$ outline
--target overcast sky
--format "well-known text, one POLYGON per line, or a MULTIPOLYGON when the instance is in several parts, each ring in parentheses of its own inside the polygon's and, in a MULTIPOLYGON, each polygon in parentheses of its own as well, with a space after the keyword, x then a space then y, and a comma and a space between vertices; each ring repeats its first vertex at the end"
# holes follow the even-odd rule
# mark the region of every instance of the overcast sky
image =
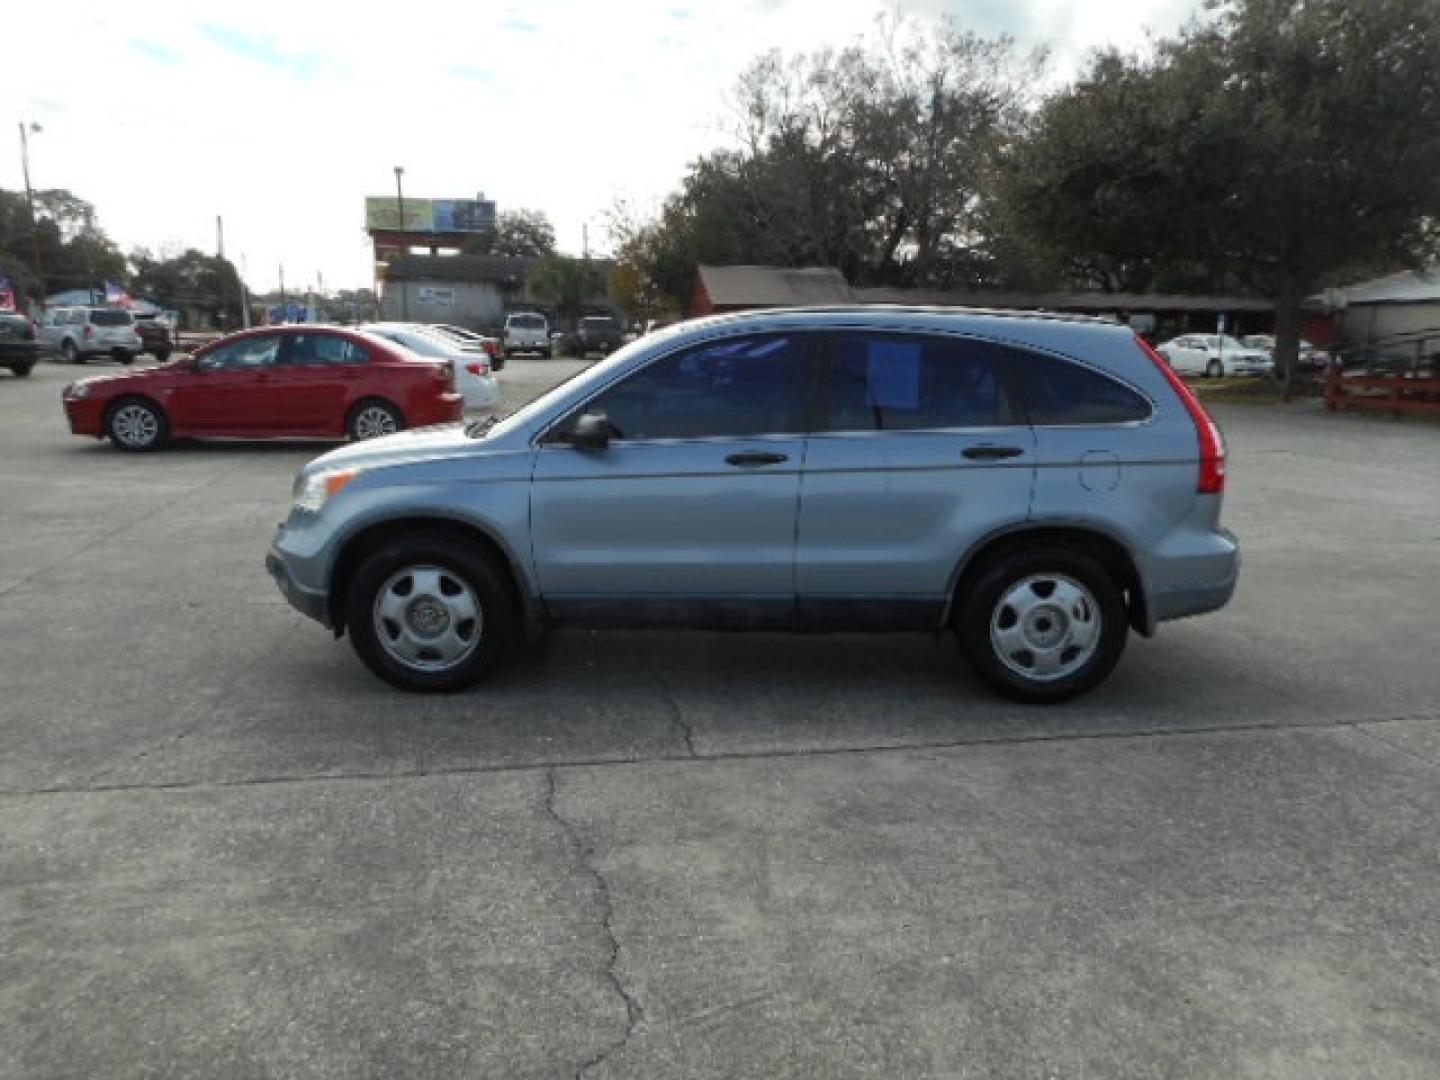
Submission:
POLYGON ((274 288, 282 261, 288 286, 368 287, 372 264, 363 228, 363 197, 394 193, 394 165, 404 165, 407 197, 473 197, 481 190, 503 208, 539 207, 556 223, 561 248, 578 252, 586 222, 594 251, 605 248, 601 216, 618 195, 649 205, 674 187, 689 160, 726 140, 725 96, 750 58, 773 46, 793 52, 852 41, 891 8, 927 21, 947 12, 978 33, 1010 32, 1026 45, 1047 44, 1055 73, 1068 76, 1097 45, 1141 46, 1147 29, 1170 33, 1197 7, 1194 0, 613 0, 407 1, 380 5, 264 0, 222 4, 200 0, 87 1, 11 15, 0 75, 0 98, 11 112, 7 152, 0 153, 0 188, 22 188, 16 121, 37 121, 44 130, 30 138, 34 186, 67 188, 96 205, 102 225, 123 248, 214 250, 216 213, 225 218, 226 248, 254 289, 274 288))

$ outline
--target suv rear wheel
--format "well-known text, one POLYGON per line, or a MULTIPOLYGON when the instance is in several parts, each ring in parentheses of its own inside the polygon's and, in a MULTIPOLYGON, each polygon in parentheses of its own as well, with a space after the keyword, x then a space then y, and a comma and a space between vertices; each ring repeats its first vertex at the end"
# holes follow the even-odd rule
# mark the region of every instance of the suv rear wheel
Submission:
POLYGON ((961 648, 977 674, 996 691, 1015 700, 1032 703, 1061 702, 1093 688, 1107 677, 1122 654, 1128 630, 1123 594, 1114 579, 1098 562, 1083 553, 1055 547, 1038 547, 1005 554, 983 570, 966 596, 958 598, 956 628, 961 648))
POLYGON ((356 653, 373 672, 394 686, 412 690, 438 692, 458 691, 476 683, 498 663, 514 634, 514 614, 510 596, 501 575, 487 557, 460 543, 444 537, 419 535, 392 540, 365 559, 353 577, 347 600, 346 626, 356 653))
POLYGON ((82 362, 82 358, 77 347, 74 342, 67 339, 62 345, 61 352, 66 363, 77 364, 82 362))

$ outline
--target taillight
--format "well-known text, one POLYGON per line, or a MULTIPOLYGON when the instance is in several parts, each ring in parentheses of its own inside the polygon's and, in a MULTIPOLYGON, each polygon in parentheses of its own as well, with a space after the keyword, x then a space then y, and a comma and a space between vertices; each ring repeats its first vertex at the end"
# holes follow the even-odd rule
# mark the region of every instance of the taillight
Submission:
POLYGON ((94 330, 93 326, 88 323, 84 325, 83 336, 87 338, 93 336, 94 330))
POLYGON ((493 356, 499 355, 501 348, 499 342, 487 339, 482 343, 484 349, 488 355, 493 356))
POLYGON ((490 367, 488 363, 473 362, 465 365, 465 369, 474 376, 487 376, 490 372, 490 367))
POLYGON ((1196 427, 1200 451, 1198 491, 1202 493, 1220 493, 1224 491, 1226 480, 1226 452, 1222 435, 1219 428, 1191 389, 1174 371, 1165 358, 1138 334, 1136 340, 1170 383, 1189 413, 1196 427))

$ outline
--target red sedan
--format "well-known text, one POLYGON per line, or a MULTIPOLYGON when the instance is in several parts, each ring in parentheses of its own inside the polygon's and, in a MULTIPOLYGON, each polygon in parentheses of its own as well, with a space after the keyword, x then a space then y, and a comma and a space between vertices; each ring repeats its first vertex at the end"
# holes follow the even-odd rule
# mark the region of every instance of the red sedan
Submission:
POLYGON ((464 401, 456 389, 450 363, 425 360, 385 340, 366 333, 332 327, 284 326, 245 331, 217 340, 188 356, 162 366, 83 380, 65 387, 63 403, 72 433, 110 439, 118 448, 134 451, 155 449, 171 438, 376 437, 406 428, 459 420, 464 401))

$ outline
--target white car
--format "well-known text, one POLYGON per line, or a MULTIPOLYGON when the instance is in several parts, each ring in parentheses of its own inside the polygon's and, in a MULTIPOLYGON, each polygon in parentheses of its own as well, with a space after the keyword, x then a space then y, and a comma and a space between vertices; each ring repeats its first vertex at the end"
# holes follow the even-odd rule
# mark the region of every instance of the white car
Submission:
POLYGON ((1159 346, 1158 350, 1166 359, 1174 370, 1181 374, 1215 377, 1237 374, 1272 375, 1274 366, 1272 357, 1262 349, 1247 347, 1230 335, 1208 334, 1190 334, 1178 337, 1159 346))
MULTIPOLYGON (((1298 346, 1298 363, 1301 370, 1323 371, 1328 367, 1332 359, 1329 353, 1306 340, 1300 339, 1298 346)), ((1243 345, 1265 351, 1273 360, 1276 341, 1273 335, 1253 335, 1241 339, 1243 345)))
POLYGON ((454 368, 457 389, 462 392, 466 409, 487 409, 498 405, 501 395, 498 381, 492 370, 489 357, 483 350, 464 347, 454 340, 418 324, 392 323, 367 324, 359 328, 402 346, 422 357, 449 360, 454 368))
POLYGON ((551 357, 553 350, 547 319, 542 315, 533 312, 523 313, 513 313, 507 316, 502 337, 503 346, 507 356, 520 352, 534 352, 543 357, 551 357))

